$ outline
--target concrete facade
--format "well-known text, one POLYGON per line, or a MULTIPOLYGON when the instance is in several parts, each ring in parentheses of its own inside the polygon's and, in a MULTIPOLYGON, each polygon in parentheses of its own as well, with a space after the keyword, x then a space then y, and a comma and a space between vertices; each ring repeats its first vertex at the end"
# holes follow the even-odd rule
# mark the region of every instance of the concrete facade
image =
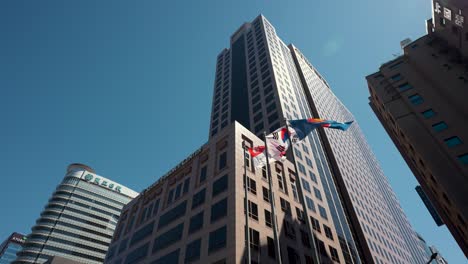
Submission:
POLYGON ((370 105, 385 128, 420 184, 425 194, 464 252, 468 257, 468 229, 466 222, 468 218, 468 158, 468 108, 465 101, 468 96, 468 24, 466 20, 468 5, 467 1, 433 1, 433 18, 427 21, 428 34, 403 47, 404 55, 382 65, 379 71, 366 77, 370 93, 370 105))
MULTIPOLYGON (((243 179, 244 171, 244 160, 243 141, 248 145, 261 145, 262 141, 238 122, 230 124, 207 143, 150 187, 144 191, 124 208, 105 262, 114 264, 127 263, 242 263, 246 256, 245 236, 244 191, 243 179), (194 229, 194 219, 202 213, 202 224, 194 229), (181 206, 185 205, 177 216, 167 218, 181 206), (200 241, 195 250, 191 247, 196 241, 200 241), (220 238, 213 235, 221 229, 220 238), (227 177, 225 184, 219 184, 227 177), (204 198, 200 200, 201 191, 204 198)), ((278 162, 271 165, 273 180, 273 192, 283 263, 312 263, 312 239, 307 233, 300 204, 293 190, 296 178, 293 164, 287 160, 282 163, 278 162)), ((248 156, 247 176, 249 184, 248 201, 250 201, 249 220, 249 227, 252 231, 251 249, 252 263, 278 263, 272 241, 274 237, 269 214, 272 209, 264 190, 269 190, 267 178, 263 170, 253 170, 252 161, 248 156)), ((317 245, 323 250, 320 263, 345 263, 334 224, 331 217, 325 218, 317 211, 310 211, 309 217, 315 219, 316 227, 315 237, 317 245)), ((317 206, 322 203, 318 201, 317 206)))
POLYGON ((107 251, 123 206, 139 194, 128 188, 96 174, 90 167, 82 164, 72 164, 67 168, 67 172, 63 180, 57 187, 32 229, 25 242, 21 251, 17 253, 18 258, 12 263, 43 263, 53 256, 61 257, 83 263, 102 263, 107 251))

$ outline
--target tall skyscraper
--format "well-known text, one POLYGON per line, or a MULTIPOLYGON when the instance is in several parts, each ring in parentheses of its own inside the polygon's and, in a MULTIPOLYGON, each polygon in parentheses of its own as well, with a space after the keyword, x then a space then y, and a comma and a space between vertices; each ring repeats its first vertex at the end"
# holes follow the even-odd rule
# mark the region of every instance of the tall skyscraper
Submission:
POLYGON ((23 235, 15 232, 10 235, 1 245, 0 243, 0 264, 9 264, 13 262, 16 258, 16 253, 21 250, 23 244, 25 243, 26 237, 23 235))
POLYGON ((218 55, 214 89, 213 104, 208 142, 193 154, 151 186, 125 207, 106 258, 106 263, 242 263, 247 257, 246 234, 250 234, 251 263, 278 263, 277 251, 272 219, 276 219, 278 224, 280 247, 283 263, 313 263, 316 254, 322 263, 425 263, 424 251, 403 212, 393 192, 368 146, 356 121, 348 132, 317 130, 293 148, 297 164, 288 161, 271 163, 273 188, 269 188, 266 171, 253 169, 249 155, 245 156, 241 145, 253 146, 261 145, 264 130, 268 134, 285 123, 284 118, 291 119, 318 117, 347 121, 355 118, 334 95, 325 80, 294 46, 287 46, 278 38, 272 25, 261 14, 253 22, 242 25, 231 37, 231 49, 225 49, 218 55), (244 162, 248 165, 246 169, 248 192, 246 201, 244 191, 244 162), (272 218, 271 201, 275 203, 276 218, 272 218), (244 208, 248 208, 248 221, 245 220, 244 208), (247 222, 250 232, 244 232, 247 222), (269 189, 275 194, 270 196, 269 189))
POLYGON ((52 256, 58 256, 84 263, 102 263, 108 248, 123 206, 139 194, 126 187, 98 175, 88 166, 81 164, 71 164, 67 169, 66 175, 49 200, 27 239, 22 249, 17 255, 18 257, 14 263, 43 263, 52 256))
MULTIPOLYGON (((284 119, 299 119, 313 117, 343 121, 354 120, 353 116, 333 93, 326 81, 298 49, 292 45, 287 46, 276 34, 275 28, 262 16, 258 16, 252 23, 246 23, 231 36, 231 49, 225 49, 218 55, 210 131, 211 136, 216 135, 230 122, 236 120, 260 137, 264 130, 268 133, 284 124, 284 119)), ((401 208, 397 199, 361 131, 356 121, 347 132, 320 129, 307 138, 303 144, 294 148, 297 158, 297 166, 304 186, 313 185, 320 193, 324 193, 323 203, 330 210, 338 233, 345 240, 353 244, 353 236, 362 259, 368 262, 409 263, 424 263, 424 250, 420 247, 417 238, 401 208), (310 175, 319 175, 316 180, 310 175)))
POLYGON ((379 71, 366 77, 370 93, 370 105, 390 136, 420 184, 424 194, 420 193, 421 197, 428 197, 431 203, 424 201, 440 226, 439 216, 446 225, 468 258, 468 195, 468 138, 468 108, 466 102, 468 95, 468 25, 466 21, 468 12, 468 2, 463 0, 432 1, 433 17, 426 22, 428 34, 414 41, 402 42, 404 55, 382 65, 379 71), (431 210, 433 205, 438 214, 431 210))

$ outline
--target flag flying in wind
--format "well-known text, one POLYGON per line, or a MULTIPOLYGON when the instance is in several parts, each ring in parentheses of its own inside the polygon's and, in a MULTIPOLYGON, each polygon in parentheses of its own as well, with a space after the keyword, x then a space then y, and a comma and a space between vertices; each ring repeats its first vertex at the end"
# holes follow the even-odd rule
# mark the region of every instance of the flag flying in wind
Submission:
MULTIPOLYGON (((286 127, 281 127, 270 134, 266 136, 266 142, 268 149, 268 157, 270 162, 279 161, 284 160, 286 152, 289 146, 289 137, 293 134, 291 128, 288 134, 286 127)), ((258 146, 253 148, 249 148, 249 152, 254 162, 254 167, 258 168, 266 165, 265 146, 258 146)))
MULTIPOLYGON (((268 152, 269 162, 280 161, 285 159, 286 152, 289 147, 289 138, 291 138, 292 145, 305 138, 313 130, 318 127, 322 127, 338 129, 345 131, 347 130, 353 121, 343 123, 331 120, 327 120, 312 118, 308 119, 294 120, 289 120, 290 125, 288 130, 285 126, 281 127, 270 134, 266 136, 266 144, 268 148, 268 152)), ((258 147, 249 148, 248 150, 254 162, 254 167, 259 168, 266 165, 265 146, 256 146, 258 147)))
POLYGON ((315 118, 308 118, 310 119, 289 120, 290 126, 295 132, 298 140, 302 140, 313 130, 319 127, 338 129, 346 131, 353 122, 351 121, 343 123, 332 120, 327 120, 315 118))

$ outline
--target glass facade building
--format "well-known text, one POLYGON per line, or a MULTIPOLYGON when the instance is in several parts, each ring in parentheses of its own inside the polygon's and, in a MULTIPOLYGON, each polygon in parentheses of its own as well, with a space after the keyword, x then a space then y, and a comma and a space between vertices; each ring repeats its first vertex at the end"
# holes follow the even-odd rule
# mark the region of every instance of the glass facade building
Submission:
POLYGON ((15 232, 11 235, 1 244, 0 245, 0 264, 9 264, 13 262, 16 258, 16 253, 21 250, 24 243, 25 243, 26 237, 23 235, 15 232))
POLYGON ((43 263, 52 256, 59 256, 83 263, 102 263, 108 248, 123 206, 139 194, 121 185, 98 175, 88 166, 80 164, 73 164, 68 166, 67 173, 62 182, 57 187, 44 209, 32 230, 31 234, 27 236, 27 240, 14 263, 43 263))
MULTIPOLYGON (((312 186, 324 195, 309 195, 306 188, 304 193, 306 201, 312 201, 320 206, 323 214, 331 217, 334 230, 340 238, 340 252, 348 263, 368 262, 385 263, 423 263, 424 250, 420 247, 415 233, 411 227, 377 161, 360 130, 358 122, 355 122, 347 132, 320 129, 314 132, 302 143, 294 147, 299 177, 302 186, 312 186)), ((275 29, 264 16, 259 16, 253 22, 242 25, 231 37, 231 48, 222 50, 217 59, 212 111, 209 136, 214 136, 221 132, 228 124, 236 120, 259 137, 265 132, 269 133, 285 124, 285 119, 301 119, 313 117, 343 121, 356 120, 353 116, 333 93, 328 83, 295 46, 285 44, 277 35, 275 29)))

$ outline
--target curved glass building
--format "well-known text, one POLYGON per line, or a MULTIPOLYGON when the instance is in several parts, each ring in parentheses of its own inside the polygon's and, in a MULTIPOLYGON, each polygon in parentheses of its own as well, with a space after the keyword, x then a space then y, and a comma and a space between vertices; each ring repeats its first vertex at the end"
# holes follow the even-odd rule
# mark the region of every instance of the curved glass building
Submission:
POLYGON ((17 253, 17 259, 12 263, 43 263, 52 256, 59 256, 85 263, 102 263, 112 237, 123 206, 136 197, 138 193, 110 180, 95 174, 94 170, 84 164, 72 164, 68 166, 66 175, 49 200, 27 239, 21 251, 17 253))

